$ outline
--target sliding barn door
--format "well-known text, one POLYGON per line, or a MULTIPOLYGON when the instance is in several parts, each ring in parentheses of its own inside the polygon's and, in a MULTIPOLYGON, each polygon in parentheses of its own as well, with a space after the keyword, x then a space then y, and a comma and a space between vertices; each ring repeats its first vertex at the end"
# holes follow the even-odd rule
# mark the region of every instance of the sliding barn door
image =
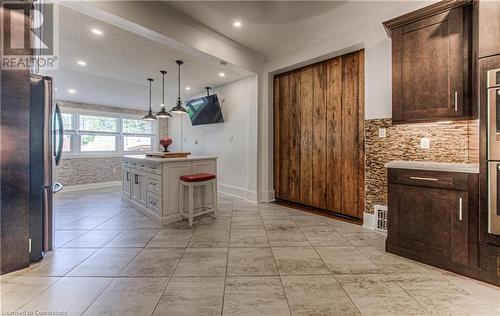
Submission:
POLYGON ((362 50, 276 76, 274 80, 274 178, 276 198, 288 201, 361 218, 364 210, 364 154, 363 150, 364 134, 364 53, 362 50))

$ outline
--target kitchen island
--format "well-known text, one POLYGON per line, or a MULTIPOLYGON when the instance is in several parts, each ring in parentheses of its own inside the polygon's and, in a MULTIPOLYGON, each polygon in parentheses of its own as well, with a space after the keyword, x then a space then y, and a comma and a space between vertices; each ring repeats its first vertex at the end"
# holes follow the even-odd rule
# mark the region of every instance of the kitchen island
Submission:
MULTIPOLYGON (((189 156, 186 158, 166 158, 148 157, 144 155, 128 155, 123 157, 123 178, 122 176, 123 199, 131 204, 140 211, 157 222, 162 224, 166 224, 181 220, 179 205, 180 198, 180 185, 179 180, 180 176, 201 173, 208 173, 217 174, 216 157, 205 157, 189 156)), ((212 203, 210 192, 211 188, 204 190, 201 188, 196 188, 194 192, 194 206, 195 212, 201 209, 205 200, 210 207, 212 203)), ((183 198, 187 201, 187 194, 183 198)))

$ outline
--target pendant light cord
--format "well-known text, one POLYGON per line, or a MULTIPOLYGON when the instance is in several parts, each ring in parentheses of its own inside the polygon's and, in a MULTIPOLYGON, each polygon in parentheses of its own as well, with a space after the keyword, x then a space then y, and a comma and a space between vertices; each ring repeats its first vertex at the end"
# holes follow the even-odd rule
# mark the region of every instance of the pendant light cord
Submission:
POLYGON ((165 77, 165 73, 162 73, 162 106, 165 106, 164 99, 164 89, 165 77))
POLYGON ((150 80, 149 83, 149 110, 152 111, 152 104, 151 106, 152 100, 152 80, 150 80))
POLYGON ((180 86, 180 69, 181 63, 178 63, 178 104, 182 103, 181 102, 180 91, 181 91, 180 86))

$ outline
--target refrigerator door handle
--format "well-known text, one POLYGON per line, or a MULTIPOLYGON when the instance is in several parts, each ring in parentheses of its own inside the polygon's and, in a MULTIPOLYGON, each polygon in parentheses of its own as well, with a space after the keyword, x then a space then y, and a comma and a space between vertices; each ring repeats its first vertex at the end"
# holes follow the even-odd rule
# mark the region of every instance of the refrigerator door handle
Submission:
POLYGON ((62 156, 63 142, 63 126, 62 115, 59 107, 56 103, 55 112, 55 114, 57 117, 58 128, 59 138, 58 146, 55 154, 55 162, 56 166, 58 166, 60 162, 62 156))

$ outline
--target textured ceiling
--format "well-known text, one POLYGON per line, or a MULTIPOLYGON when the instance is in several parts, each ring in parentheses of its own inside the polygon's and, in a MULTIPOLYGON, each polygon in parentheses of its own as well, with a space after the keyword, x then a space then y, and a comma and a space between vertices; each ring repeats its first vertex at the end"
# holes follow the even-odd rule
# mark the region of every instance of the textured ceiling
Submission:
POLYGON ((224 66, 195 57, 138 35, 59 5, 59 70, 43 73, 55 77, 56 98, 66 100, 110 105, 131 108, 143 108, 147 102, 147 77, 155 78, 153 104, 160 103, 161 85, 161 77, 160 70, 167 70, 166 81, 167 103, 173 105, 177 89, 177 66, 174 61, 181 58, 185 63, 182 67, 182 95, 190 95, 201 92, 205 86, 217 86, 234 81, 249 75, 246 71, 237 72, 224 66), (103 31, 103 36, 97 36, 91 33, 91 28, 97 28, 103 31), (88 64, 83 67, 77 64, 77 60, 83 60, 88 64), (75 89, 77 94, 68 94, 67 89, 75 89), (225 72, 225 77, 219 77, 219 72, 225 72), (190 86, 191 90, 187 92, 184 86, 190 86))

